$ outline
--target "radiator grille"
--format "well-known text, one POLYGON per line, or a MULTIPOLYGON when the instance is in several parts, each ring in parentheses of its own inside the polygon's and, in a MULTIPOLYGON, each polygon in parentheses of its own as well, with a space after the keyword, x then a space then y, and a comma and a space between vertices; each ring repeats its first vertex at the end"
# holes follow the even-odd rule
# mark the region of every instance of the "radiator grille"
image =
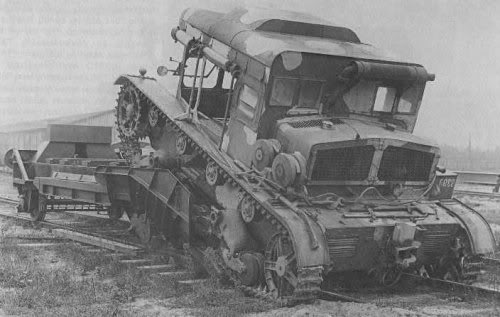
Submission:
MULTIPOLYGON (((316 120, 301 121, 291 122, 287 123, 294 128, 300 128, 317 127, 321 127, 324 120, 325 119, 314 119, 316 120)), ((344 122, 339 119, 334 118, 328 121, 336 125, 338 124, 342 124, 344 122)))
POLYGON ((359 237, 347 237, 343 238, 329 238, 327 241, 330 258, 333 261, 337 261, 340 259, 353 257, 356 253, 356 248, 359 242, 359 237))
POLYGON ((312 170, 311 179, 314 181, 333 181, 337 180, 341 181, 348 180, 363 180, 367 178, 369 173, 375 149, 373 146, 357 146, 359 147, 336 148, 332 149, 318 150, 316 153, 316 159, 312 170))
POLYGON ((386 181, 426 181, 428 179, 434 158, 434 154, 410 149, 391 146, 388 146, 386 150, 384 151, 378 173, 379 180, 386 181))
POLYGON ((438 256, 442 255, 446 252, 450 245, 450 240, 451 236, 449 231, 435 231, 433 232, 428 232, 424 235, 422 243, 422 248, 426 256, 438 256))

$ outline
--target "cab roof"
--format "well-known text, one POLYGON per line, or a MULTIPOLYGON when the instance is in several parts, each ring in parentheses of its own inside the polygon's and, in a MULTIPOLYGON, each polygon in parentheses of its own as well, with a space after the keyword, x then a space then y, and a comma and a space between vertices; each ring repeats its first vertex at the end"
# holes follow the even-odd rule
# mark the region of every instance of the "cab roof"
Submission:
POLYGON ((347 28, 336 26, 325 20, 308 14, 289 11, 278 11, 265 9, 252 9, 238 8, 227 13, 223 13, 201 9, 188 9, 183 12, 180 19, 179 27, 184 30, 190 26, 244 54, 252 57, 267 66, 271 66, 276 57, 286 52, 308 53, 348 57, 359 59, 384 61, 401 63, 402 61, 381 50, 367 44, 361 43, 355 32, 347 28))

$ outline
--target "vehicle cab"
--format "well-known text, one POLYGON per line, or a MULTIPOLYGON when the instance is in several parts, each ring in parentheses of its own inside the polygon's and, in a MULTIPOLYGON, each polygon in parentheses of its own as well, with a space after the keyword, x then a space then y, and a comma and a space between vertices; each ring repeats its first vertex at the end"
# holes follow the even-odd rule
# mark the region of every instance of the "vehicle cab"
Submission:
POLYGON ((312 184, 329 185, 341 184, 382 185, 394 181, 417 185, 427 184, 432 179, 439 157, 439 150, 434 144, 412 135, 426 83, 435 79, 420 65, 401 61, 367 44, 362 43, 353 31, 305 14, 283 11, 275 12, 252 9, 236 9, 226 14, 203 10, 188 9, 181 16, 179 27, 172 31, 173 38, 185 44, 185 48, 178 96, 187 106, 195 107, 222 126, 219 137, 220 148, 234 159, 249 167, 259 166, 258 156, 273 156, 265 165, 269 168, 275 155, 280 152, 297 155, 289 164, 302 166, 302 176, 312 184), (204 86, 206 74, 217 74, 212 88, 204 86), (259 140, 271 140, 276 147, 272 151, 259 140), (195 72, 188 75, 187 68, 195 72), (266 149, 258 153, 259 146, 266 149))

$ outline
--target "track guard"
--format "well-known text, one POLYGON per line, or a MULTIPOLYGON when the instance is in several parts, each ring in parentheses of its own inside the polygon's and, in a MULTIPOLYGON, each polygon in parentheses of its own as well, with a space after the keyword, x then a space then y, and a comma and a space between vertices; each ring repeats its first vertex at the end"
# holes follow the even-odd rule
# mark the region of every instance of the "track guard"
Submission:
POLYGON ((491 228, 483 216, 473 209, 457 199, 441 202, 438 204, 459 219, 463 227, 466 231, 470 241, 471 241, 471 251, 475 254, 489 254, 495 252, 496 244, 495 238, 491 229, 491 228))

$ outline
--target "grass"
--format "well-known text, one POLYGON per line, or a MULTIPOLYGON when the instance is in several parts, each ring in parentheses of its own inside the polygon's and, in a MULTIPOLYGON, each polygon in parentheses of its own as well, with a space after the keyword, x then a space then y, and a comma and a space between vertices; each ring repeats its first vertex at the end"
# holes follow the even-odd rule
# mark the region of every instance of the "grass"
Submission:
MULTIPOLYGON (((176 309, 191 314, 203 316, 231 316, 254 312, 260 312, 273 308, 273 305, 254 298, 249 298, 233 288, 221 285, 215 278, 193 288, 176 283, 176 277, 163 277, 151 274, 123 265, 115 258, 106 256, 102 253, 87 252, 77 245, 66 243, 47 248, 31 248, 17 246, 19 241, 12 237, 15 232, 15 222, 0 222, 0 305, 5 313, 23 316, 137 316, 164 315, 165 310, 176 309), (163 308, 163 313, 147 311, 134 306, 136 302, 144 299, 163 308)), ((49 236, 39 230, 32 230, 34 237, 49 236)), ((27 231, 23 229, 23 237, 27 231)))

